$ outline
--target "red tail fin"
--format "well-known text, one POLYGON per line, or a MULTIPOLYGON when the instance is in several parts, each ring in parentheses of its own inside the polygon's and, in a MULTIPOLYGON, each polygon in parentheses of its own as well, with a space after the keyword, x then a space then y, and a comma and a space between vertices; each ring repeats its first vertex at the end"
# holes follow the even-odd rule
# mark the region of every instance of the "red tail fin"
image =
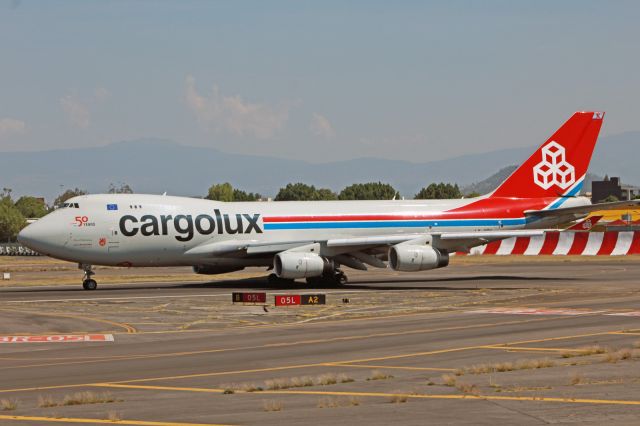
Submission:
POLYGON ((604 117, 604 112, 577 112, 562 126, 526 161, 515 171, 492 193, 489 197, 513 197, 528 198, 568 196, 577 195, 581 188, 604 117))

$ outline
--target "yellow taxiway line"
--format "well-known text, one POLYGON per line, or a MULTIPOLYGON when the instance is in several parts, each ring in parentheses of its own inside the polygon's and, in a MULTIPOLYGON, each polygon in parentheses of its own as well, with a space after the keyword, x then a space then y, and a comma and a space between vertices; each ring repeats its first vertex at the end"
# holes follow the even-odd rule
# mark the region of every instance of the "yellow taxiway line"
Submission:
POLYGON ((114 420, 106 419, 84 418, 52 417, 26 416, 5 415, 0 415, 0 420, 15 421, 44 422, 71 423, 94 424, 111 424, 122 425, 145 426, 227 426, 229 425, 213 424, 192 423, 176 422, 161 422, 153 421, 131 420, 114 420))
MULTIPOLYGON (((338 396, 381 397, 391 398, 396 396, 405 397, 409 399, 444 399, 467 400, 487 400, 520 401, 551 402, 560 403, 604 404, 617 405, 640 405, 640 401, 634 400, 619 400, 576 398, 544 397, 540 396, 503 396, 466 394, 462 395, 454 394, 418 394, 371 392, 329 391, 280 390, 248 392, 239 391, 235 392, 239 394, 250 393, 256 394, 285 395, 305 395, 338 396)), ((102 383, 93 385, 96 387, 140 389, 178 391, 205 393, 215 393, 220 394, 225 391, 222 389, 181 387, 161 386, 132 385, 120 384, 102 383)))
POLYGON ((135 333, 138 331, 135 328, 129 325, 124 323, 120 323, 104 319, 89 316, 85 316, 69 314, 53 313, 24 310, 6 308, 2 307, 0 310, 3 311, 41 316, 59 317, 64 318, 76 319, 84 321, 89 321, 101 323, 110 325, 125 329, 128 334, 135 333))

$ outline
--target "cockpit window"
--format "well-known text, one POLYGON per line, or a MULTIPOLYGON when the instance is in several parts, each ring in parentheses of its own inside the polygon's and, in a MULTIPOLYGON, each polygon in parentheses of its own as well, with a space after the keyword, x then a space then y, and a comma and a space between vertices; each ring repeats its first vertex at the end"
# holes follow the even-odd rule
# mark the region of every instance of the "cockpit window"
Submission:
POLYGON ((61 208, 79 208, 79 203, 68 203, 64 202, 60 207, 61 208))

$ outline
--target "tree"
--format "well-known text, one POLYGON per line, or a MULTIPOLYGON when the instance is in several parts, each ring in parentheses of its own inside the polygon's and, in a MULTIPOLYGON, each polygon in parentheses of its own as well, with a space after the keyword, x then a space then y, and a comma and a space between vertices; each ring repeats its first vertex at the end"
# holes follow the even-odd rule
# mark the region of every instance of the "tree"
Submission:
POLYGON ((338 197, 341 200, 389 200, 400 197, 398 191, 389 184, 387 184, 380 182, 371 182, 367 183, 358 183, 348 186, 341 191, 338 197))
POLYGON ((232 185, 227 182, 222 184, 215 184, 210 187, 208 191, 208 195, 204 198, 211 200, 230 202, 234 200, 234 191, 232 185))
POLYGON ((307 201, 330 200, 336 200, 336 195, 331 190, 324 188, 317 189, 312 185, 307 185, 303 183, 294 183, 296 184, 289 183, 283 188, 281 188, 275 198, 275 201, 307 201))
POLYGON ((480 196, 481 194, 477 192, 471 192, 463 196, 466 198, 474 198, 480 196))
POLYGON ((54 204, 54 206, 59 206, 69 199, 78 196, 87 194, 87 191, 79 189, 80 188, 77 188, 73 189, 69 189, 55 199, 54 204))
POLYGON ((263 197, 258 193, 254 193, 250 192, 248 193, 242 190, 237 189, 233 189, 233 201, 258 201, 263 197))
POLYGON ((422 189, 414 196, 414 199, 454 199, 463 197, 457 184, 452 185, 448 183, 439 183, 437 184, 433 183, 422 189))
POLYGON ((332 200, 336 200, 339 198, 338 197, 334 192, 329 189, 325 188, 321 188, 316 190, 316 196, 317 200, 328 201, 332 200))
POLYGON ((603 202, 615 202, 620 200, 615 196, 613 195, 610 195, 608 196, 602 200, 600 201, 603 202))
POLYGON ((220 184, 215 184, 210 187, 208 191, 208 195, 204 198, 212 200, 228 202, 237 201, 257 201, 261 199, 261 195, 257 193, 248 193, 242 190, 233 188, 231 184, 227 182, 220 184))
POLYGON ((133 190, 132 189, 128 184, 122 183, 121 183, 119 187, 117 187, 112 183, 110 183, 108 191, 109 194, 133 194, 133 190))
POLYGON ((26 224, 26 220, 19 210, 15 206, 10 196, 11 190, 7 190, 5 189, 2 194, 0 200, 0 241, 14 241, 16 238, 18 233, 26 224))
POLYGON ((47 208, 43 200, 35 197, 27 196, 23 196, 15 203, 15 207, 20 211, 23 217, 30 218, 38 218, 42 217, 48 213, 47 208))

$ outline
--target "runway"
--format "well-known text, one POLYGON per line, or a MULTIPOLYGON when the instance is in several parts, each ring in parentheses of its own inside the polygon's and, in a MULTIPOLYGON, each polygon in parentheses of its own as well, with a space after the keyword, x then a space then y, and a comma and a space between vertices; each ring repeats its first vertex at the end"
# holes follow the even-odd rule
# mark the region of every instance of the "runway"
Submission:
POLYGON ((635 257, 617 261, 501 260, 486 264, 471 262, 436 271, 399 275, 390 271, 350 273, 350 284, 341 289, 269 288, 263 279, 201 283, 139 283, 128 285, 106 285, 96 292, 82 292, 75 286, 0 289, 0 336, 101 333, 113 335, 113 342, 89 343, 0 343, 0 399, 17 401, 15 409, 0 411, 0 424, 104 423, 149 425, 226 424, 332 424, 348 422, 359 424, 528 424, 565 423, 594 424, 636 424, 640 415, 640 293, 638 289, 640 263, 635 257), (327 293, 327 306, 275 308, 272 295, 303 292, 327 293), (269 307, 231 305, 232 290, 267 291, 269 307), (89 392, 81 403, 64 405, 79 392, 89 392))

